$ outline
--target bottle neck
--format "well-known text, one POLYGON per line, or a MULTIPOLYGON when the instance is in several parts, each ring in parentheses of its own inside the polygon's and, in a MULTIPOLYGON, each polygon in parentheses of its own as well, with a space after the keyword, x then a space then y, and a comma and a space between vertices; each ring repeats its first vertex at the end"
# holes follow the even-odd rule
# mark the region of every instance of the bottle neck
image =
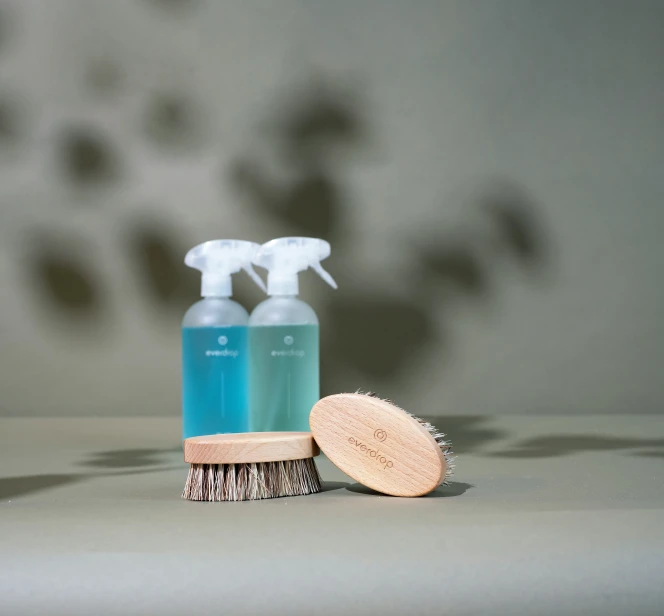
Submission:
POLYGON ((201 282, 201 296, 205 298, 209 297, 224 298, 229 298, 232 294, 232 287, 231 276, 228 274, 219 274, 211 272, 203 272, 201 282))
POLYGON ((299 282, 297 273, 284 274, 280 272, 269 272, 268 276, 267 293, 271 296, 297 296, 299 292, 299 282))

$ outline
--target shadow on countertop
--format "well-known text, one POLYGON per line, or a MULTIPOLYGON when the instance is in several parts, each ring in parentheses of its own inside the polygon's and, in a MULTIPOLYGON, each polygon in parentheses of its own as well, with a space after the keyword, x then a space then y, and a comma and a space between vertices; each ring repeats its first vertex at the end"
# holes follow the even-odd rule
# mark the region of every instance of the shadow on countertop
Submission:
POLYGON ((428 416, 422 418, 431 423, 447 434, 455 454, 462 455, 472 453, 499 458, 518 458, 529 459, 559 457, 587 452, 601 452, 618 451, 632 456, 645 457, 664 458, 664 439, 660 438, 647 439, 616 436, 608 434, 603 435, 575 434, 550 434, 517 441, 510 434, 508 430, 491 426, 497 416, 428 416))
POLYGON ((351 485, 347 482, 329 481, 323 481, 322 484, 320 493, 335 491, 344 489, 349 487, 351 485))
POLYGON ((61 487, 82 481, 88 476, 81 474, 45 474, 43 475, 30 475, 6 477, 0 477, 0 501, 10 500, 13 498, 22 497, 47 490, 61 487))
POLYGON ((155 449, 144 448, 109 450, 94 452, 90 453, 83 462, 79 463, 80 466, 95 468, 122 469, 135 469, 149 467, 156 467, 163 466, 166 462, 171 463, 175 453, 178 457, 178 461, 182 462, 182 448, 177 448, 155 449))
POLYGON ((650 439, 619 437, 604 435, 605 436, 562 434, 554 434, 525 440, 515 443, 509 448, 490 453, 491 457, 512 458, 541 458, 558 457, 587 452, 602 452, 623 450, 636 456, 645 457, 664 457, 664 439, 650 439))
POLYGON ((498 441, 505 441, 509 440, 509 434, 506 430, 487 425, 492 423, 495 418, 490 416, 419 416, 430 423, 446 434, 452 444, 452 448, 455 453, 462 454, 473 453, 481 449, 488 447, 498 441))
MULTIPOLYGON (((448 486, 441 486, 429 494, 420 498, 449 498, 463 495, 466 491, 475 487, 474 485, 462 482, 450 482, 448 486)), ((359 483, 355 483, 345 488, 351 492, 364 495, 379 496, 385 496, 392 497, 373 490, 359 483)))
MULTIPOLYGON (((143 474, 175 470, 179 468, 171 458, 173 453, 178 452, 181 456, 181 449, 135 449, 105 450, 88 454, 84 460, 76 465, 88 468, 101 469, 98 471, 63 474, 24 475, 5 477, 0 477, 0 501, 35 494, 40 492, 90 480, 136 474, 143 474), (108 468, 110 472, 103 471, 108 468)), ((181 464, 183 471, 185 466, 181 464)))

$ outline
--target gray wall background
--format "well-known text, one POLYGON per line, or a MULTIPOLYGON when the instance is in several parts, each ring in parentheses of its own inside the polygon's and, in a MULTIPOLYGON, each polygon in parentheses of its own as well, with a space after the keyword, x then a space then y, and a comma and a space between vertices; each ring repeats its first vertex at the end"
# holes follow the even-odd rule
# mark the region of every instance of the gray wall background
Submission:
MULTIPOLYGON (((335 293, 313 275, 302 277, 303 295, 318 311, 322 322, 323 393, 372 388, 419 414, 661 412, 664 398, 664 294, 662 282, 664 215, 664 3, 655 1, 567 0, 443 0, 433 1, 15 0, 0 3, 0 344, 0 415, 175 415, 179 413, 179 322, 186 307, 196 299, 199 279, 182 264, 185 250, 215 236, 264 240, 283 235, 319 235, 332 241, 333 254, 326 264, 341 286, 335 293)), ((245 277, 236 277, 237 296, 249 309, 262 298, 245 277)))

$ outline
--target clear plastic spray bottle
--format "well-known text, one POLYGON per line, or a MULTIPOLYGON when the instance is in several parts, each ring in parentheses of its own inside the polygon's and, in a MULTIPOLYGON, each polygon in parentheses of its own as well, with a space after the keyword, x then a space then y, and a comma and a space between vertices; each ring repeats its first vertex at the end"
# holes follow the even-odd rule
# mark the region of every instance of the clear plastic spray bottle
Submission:
POLYGON ((253 269, 252 260, 259 246, 255 243, 237 240, 212 240, 192 248, 185 257, 185 264, 202 272, 201 294, 203 299, 191 306, 184 316, 182 324, 182 396, 183 438, 221 433, 246 432, 249 428, 248 387, 248 312, 238 303, 230 299, 232 292, 231 275, 244 269, 259 287, 265 291, 265 285, 253 269))
POLYGON ((309 412, 319 398, 319 322, 314 310, 307 304, 296 297, 299 291, 298 273, 310 267, 333 288, 337 288, 335 281, 319 262, 330 255, 330 243, 320 239, 297 237, 287 237, 272 240, 262 245, 254 257, 254 263, 268 270, 267 292, 271 297, 260 304, 253 310, 249 320, 250 377, 250 414, 252 431, 309 431, 309 412))

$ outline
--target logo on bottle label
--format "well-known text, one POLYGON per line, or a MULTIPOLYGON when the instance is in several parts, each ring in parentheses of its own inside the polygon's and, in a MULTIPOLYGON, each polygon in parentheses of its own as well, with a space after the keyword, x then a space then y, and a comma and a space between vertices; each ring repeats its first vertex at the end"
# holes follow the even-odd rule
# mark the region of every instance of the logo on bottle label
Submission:
MULTIPOLYGON (((359 451, 368 457, 374 460, 385 470, 393 467, 394 465, 392 461, 380 452, 380 449, 374 449, 354 437, 349 437, 348 442, 352 445, 359 451)), ((385 432, 381 430, 377 430, 376 432, 382 432, 386 436, 385 432)))
MULTIPOLYGON (((271 357, 294 357, 301 358, 305 356, 305 351, 302 349, 297 349, 291 348, 287 350, 271 350, 271 357)), ((290 335, 286 335, 283 339, 283 343, 287 346, 291 346, 294 344, 295 340, 294 336, 290 335)))
MULTIPOLYGON (((239 350, 233 349, 224 348, 223 350, 215 349, 210 349, 205 351, 205 355, 208 357, 226 357, 237 358, 239 355, 239 350)), ((227 345, 229 341, 227 335, 220 335, 217 339, 218 344, 223 347, 227 345)))

